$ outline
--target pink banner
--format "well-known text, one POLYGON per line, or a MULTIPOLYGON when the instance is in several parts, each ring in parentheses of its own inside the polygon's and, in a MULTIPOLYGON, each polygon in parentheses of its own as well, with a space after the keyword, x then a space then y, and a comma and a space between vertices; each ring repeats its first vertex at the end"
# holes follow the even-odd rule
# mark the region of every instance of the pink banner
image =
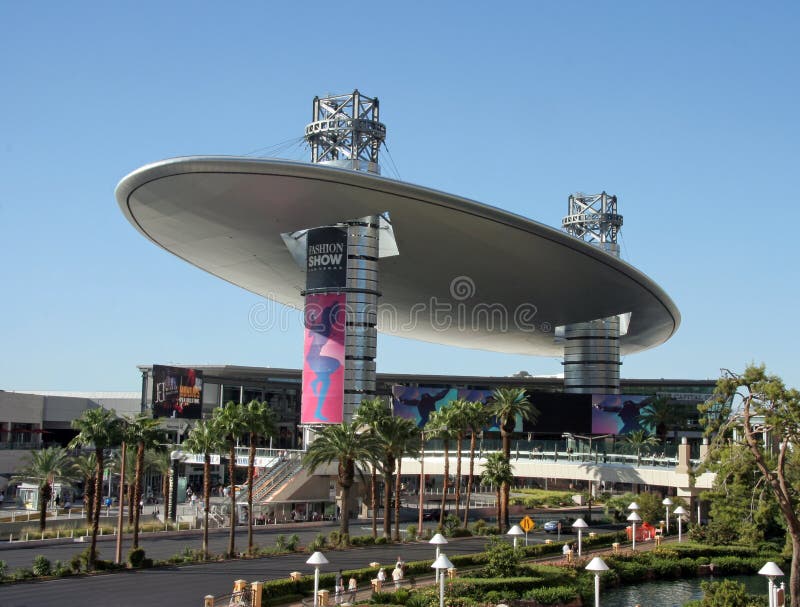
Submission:
POLYGON ((344 371, 345 353, 344 339, 345 333, 345 294, 341 293, 307 294, 305 301, 305 323, 304 362, 302 382, 301 424, 336 424, 343 422, 344 371))

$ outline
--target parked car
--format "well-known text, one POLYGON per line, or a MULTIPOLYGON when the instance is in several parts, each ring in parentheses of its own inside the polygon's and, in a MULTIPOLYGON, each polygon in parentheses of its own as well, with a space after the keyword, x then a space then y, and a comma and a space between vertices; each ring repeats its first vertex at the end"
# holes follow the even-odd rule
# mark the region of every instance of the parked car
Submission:
POLYGON ((549 521, 544 523, 543 528, 546 533, 554 533, 558 532, 559 525, 561 525, 561 531, 564 532, 567 527, 562 521, 553 520, 555 521, 549 521))
POLYGON ((440 518, 440 514, 441 512, 438 508, 433 510, 428 510, 423 513, 423 521, 438 521, 440 518))

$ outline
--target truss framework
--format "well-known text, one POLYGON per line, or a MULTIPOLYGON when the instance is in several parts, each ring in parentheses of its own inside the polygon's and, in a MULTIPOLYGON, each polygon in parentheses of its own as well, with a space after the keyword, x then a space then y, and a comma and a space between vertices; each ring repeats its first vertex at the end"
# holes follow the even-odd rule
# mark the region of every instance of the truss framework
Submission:
POLYGON ((588 195, 581 193, 576 193, 569 196, 568 203, 568 214, 562 219, 562 226, 565 231, 579 239, 601 245, 615 245, 617 241, 617 235, 623 223, 623 217, 617 213, 617 197, 603 192, 600 194, 588 195))
POLYGON ((339 163, 350 160, 351 168, 377 172, 379 149, 386 136, 386 126, 379 121, 379 99, 367 97, 356 90, 351 94, 314 98, 312 122, 307 125, 305 131, 305 138, 311 145, 312 163, 339 163))

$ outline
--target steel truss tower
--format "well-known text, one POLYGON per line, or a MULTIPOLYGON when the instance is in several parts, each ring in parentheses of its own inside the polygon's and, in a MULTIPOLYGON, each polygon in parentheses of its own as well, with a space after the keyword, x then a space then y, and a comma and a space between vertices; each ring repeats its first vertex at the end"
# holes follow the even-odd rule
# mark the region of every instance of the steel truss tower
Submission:
MULTIPOLYGON (((577 393, 619 394, 620 362, 619 352, 620 316, 614 316, 568 325, 564 329, 564 392, 577 393)), ((562 221, 562 226, 566 232, 577 238, 595 245, 610 254, 619 257, 618 233, 623 223, 623 217, 617 213, 617 198, 604 192, 596 195, 574 194, 568 198, 568 213, 562 221)))
MULTIPOLYGON (((358 218, 343 218, 335 225, 346 231, 346 275, 345 284, 314 292, 344 293, 346 298, 345 313, 345 342, 343 420, 351 422, 356 409, 363 399, 373 397, 376 392, 377 307, 380 294, 378 264, 380 235, 387 222, 385 218, 375 215, 358 218)), ((311 148, 312 162, 380 174, 378 162, 379 149, 386 136, 386 127, 379 120, 379 99, 365 96, 356 90, 351 94, 322 98, 316 97, 313 102, 313 122, 307 125, 305 137, 311 148)), ((384 230, 385 236, 391 238, 391 231, 384 230)), ((306 289, 306 307, 310 291, 306 289)), ((322 231, 332 226, 321 227, 322 231)))
POLYGON ((380 169, 378 163, 379 149, 386 136, 386 126, 379 121, 379 99, 365 96, 356 90, 351 94, 320 98, 314 97, 312 122, 306 126, 305 137, 311 148, 312 162, 330 164, 346 168, 380 174, 380 169))

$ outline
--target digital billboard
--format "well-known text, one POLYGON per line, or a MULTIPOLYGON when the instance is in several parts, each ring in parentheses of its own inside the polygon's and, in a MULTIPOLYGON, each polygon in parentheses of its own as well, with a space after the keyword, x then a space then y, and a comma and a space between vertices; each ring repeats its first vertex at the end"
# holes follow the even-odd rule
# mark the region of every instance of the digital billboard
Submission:
POLYGON ((591 417, 592 397, 588 394, 572 394, 541 392, 531 392, 528 397, 539 411, 538 417, 533 421, 524 420, 522 431, 536 434, 559 435, 566 432, 585 435, 591 432, 591 417))
MULTIPOLYGON (((529 392, 528 397, 539 413, 535 420, 523 420, 521 416, 517 418, 514 431, 536 434, 560 435, 565 432, 588 435, 591 431, 592 413, 592 396, 587 394, 573 394, 534 392, 529 392)), ((487 403, 491 400, 492 390, 484 389, 462 389, 450 387, 412 387, 397 385, 393 387, 393 407, 394 415, 415 421, 420 428, 427 423, 431 412, 438 410, 451 401, 459 399, 487 403)), ((497 419, 493 419, 485 430, 499 432, 497 419)))
POLYGON ((153 417, 163 417, 200 419, 202 410, 202 399, 203 377, 200 370, 159 365, 153 365, 153 392, 152 396, 153 410, 153 417))
MULTIPOLYGON (((486 403, 491 398, 492 390, 461 389, 445 387, 409 387, 396 384, 393 388, 393 407, 394 415, 415 421, 418 427, 424 427, 427 423, 432 412, 439 410, 450 402, 459 399, 486 403)), ((493 417, 486 431, 499 431, 497 419, 493 417)), ((516 421, 515 431, 522 431, 522 420, 520 416, 516 421)))
POLYGON ((344 375, 345 353, 345 309, 346 301, 344 293, 306 294, 305 312, 304 364, 302 378, 301 424, 337 424, 343 422, 344 375))
POLYGON ((591 432, 597 435, 602 434, 623 435, 640 430, 650 431, 651 429, 642 425, 639 418, 642 412, 653 400, 654 396, 636 395, 592 395, 592 419, 591 432))

